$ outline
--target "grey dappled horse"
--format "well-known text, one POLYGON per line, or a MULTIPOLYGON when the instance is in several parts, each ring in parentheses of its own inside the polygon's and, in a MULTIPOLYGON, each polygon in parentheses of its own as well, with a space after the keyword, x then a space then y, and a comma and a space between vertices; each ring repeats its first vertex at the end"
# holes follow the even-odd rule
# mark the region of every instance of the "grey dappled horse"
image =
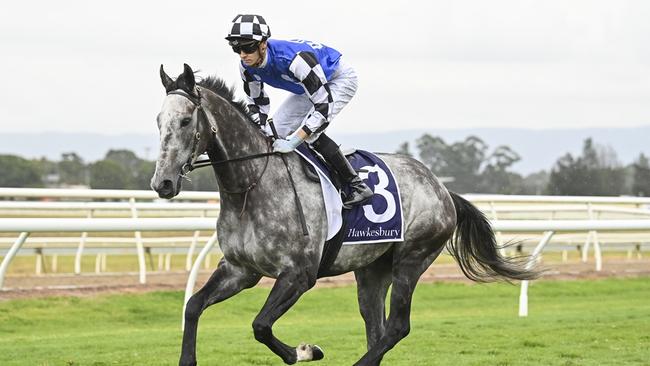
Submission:
MULTIPOLYGON (((201 152, 206 152, 212 162, 234 161, 213 166, 221 194, 221 210, 216 226, 223 258, 209 280, 187 303, 180 365, 196 365, 196 336, 199 316, 209 306, 227 299, 245 289, 255 286, 263 275, 276 279, 268 298, 252 324, 255 338, 288 363, 323 359, 322 349, 312 345, 288 346, 273 335, 272 326, 303 294, 315 285, 327 232, 325 209, 320 185, 304 176, 298 154, 292 153, 286 155, 303 206, 309 235, 303 235, 286 169, 279 155, 266 155, 271 144, 246 115, 246 106, 233 100, 233 93, 221 79, 210 77, 196 84, 193 71, 186 64, 184 72, 174 81, 160 68, 162 82, 168 92, 157 120, 160 133, 160 151, 151 186, 162 198, 172 198, 181 191, 181 179, 187 168, 201 152), (250 159, 237 158, 259 155, 250 159)), ((358 303, 366 326, 367 352, 355 365, 379 365, 384 355, 409 333, 411 301, 418 279, 445 248, 455 257, 465 275, 475 281, 533 279, 537 273, 524 270, 520 263, 500 256, 493 232, 486 218, 469 202, 446 189, 425 165, 409 157, 392 154, 379 154, 394 173, 401 191, 405 232, 403 242, 365 245, 344 245, 329 271, 330 276, 354 271, 358 287, 358 303), (391 285, 390 313, 386 319, 385 298, 391 285)))

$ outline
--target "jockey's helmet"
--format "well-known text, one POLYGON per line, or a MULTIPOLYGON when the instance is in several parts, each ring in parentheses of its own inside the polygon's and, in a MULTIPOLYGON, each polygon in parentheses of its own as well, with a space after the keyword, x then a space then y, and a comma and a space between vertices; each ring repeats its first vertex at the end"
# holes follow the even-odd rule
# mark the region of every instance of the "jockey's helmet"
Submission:
POLYGON ((233 20, 231 29, 226 38, 227 40, 231 41, 239 39, 248 39, 260 42, 268 39, 271 35, 270 29, 262 16, 253 14, 238 14, 233 20))

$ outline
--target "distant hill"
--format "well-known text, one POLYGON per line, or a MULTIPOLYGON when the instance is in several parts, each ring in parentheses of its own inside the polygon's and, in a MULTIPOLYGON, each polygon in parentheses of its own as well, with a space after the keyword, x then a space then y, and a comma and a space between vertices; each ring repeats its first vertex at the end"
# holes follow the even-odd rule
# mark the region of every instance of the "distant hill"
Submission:
MULTIPOLYGON (((351 147, 380 152, 394 152, 402 142, 409 141, 412 152, 416 152, 415 140, 425 133, 442 137, 448 144, 465 138, 469 135, 475 135, 484 140, 492 149, 500 145, 507 145, 522 156, 522 160, 514 166, 513 170, 522 174, 527 174, 541 170, 549 170, 558 158, 566 153, 579 154, 585 138, 592 137, 596 143, 610 146, 617 152, 619 160, 624 164, 630 164, 642 151, 650 157, 650 126, 633 128, 548 129, 544 130, 501 128, 414 130, 356 134, 332 133, 334 140, 346 147, 351 147)), ((29 158, 38 158, 44 156, 52 160, 59 160, 62 152, 75 152, 88 162, 102 159, 109 149, 129 149, 141 157, 152 160, 156 159, 159 141, 157 134, 133 134, 111 135, 84 133, 70 133, 49 132, 41 134, 0 133, 0 154, 13 154, 29 158)))

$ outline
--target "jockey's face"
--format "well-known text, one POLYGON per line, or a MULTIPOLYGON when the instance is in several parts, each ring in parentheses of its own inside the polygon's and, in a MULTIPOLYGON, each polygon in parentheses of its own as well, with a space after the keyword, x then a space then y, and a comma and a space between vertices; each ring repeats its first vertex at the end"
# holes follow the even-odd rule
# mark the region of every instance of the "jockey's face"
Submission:
POLYGON ((263 61, 266 53, 266 49, 267 45, 266 41, 262 41, 257 49, 251 53, 247 53, 242 49, 239 53, 240 58, 243 63, 248 66, 252 67, 256 67, 260 65, 263 61))

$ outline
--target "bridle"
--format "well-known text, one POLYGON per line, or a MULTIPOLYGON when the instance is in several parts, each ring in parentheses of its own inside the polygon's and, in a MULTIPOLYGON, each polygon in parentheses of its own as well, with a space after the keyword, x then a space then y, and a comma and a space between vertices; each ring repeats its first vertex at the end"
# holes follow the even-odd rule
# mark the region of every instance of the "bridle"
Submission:
MULTIPOLYGON (((289 177, 295 198, 298 213, 304 236, 309 236, 305 217, 295 185, 295 183, 291 175, 286 157, 280 153, 272 151, 272 146, 267 138, 267 152, 239 157, 213 162, 210 159, 195 161, 199 154, 196 150, 201 138, 201 135, 199 130, 201 122, 200 115, 210 125, 210 129, 212 133, 212 137, 216 139, 217 128, 209 119, 201 103, 202 99, 200 86, 195 87, 196 94, 189 93, 182 89, 168 90, 167 95, 173 94, 182 96, 188 99, 194 104, 195 108, 192 115, 196 114, 196 127, 192 149, 192 153, 185 164, 181 168, 180 177, 187 179, 187 174, 197 168, 208 166, 217 166, 235 162, 254 159, 262 157, 266 157, 265 165, 258 177, 246 188, 239 190, 228 190, 223 187, 219 188, 224 192, 230 194, 244 194, 244 200, 239 217, 241 218, 245 212, 248 194, 253 189, 257 186, 267 169, 270 155, 280 155, 283 161, 289 177)), ((277 139, 277 134, 273 125, 270 126, 274 129, 274 134, 277 139)))
POLYGON ((179 176, 189 180, 187 176, 190 172, 198 168, 209 166, 218 166, 230 163, 254 159, 262 157, 266 157, 265 165, 258 177, 246 188, 239 190, 228 190, 224 187, 220 187, 225 193, 234 194, 244 194, 244 202, 239 217, 242 217, 246 209, 247 197, 250 191, 256 187, 267 169, 270 156, 280 154, 271 150, 271 144, 267 141, 267 152, 222 160, 214 162, 209 159, 194 161, 202 152, 197 152, 197 148, 201 139, 200 127, 201 125, 201 119, 205 121, 209 124, 212 137, 216 139, 217 128, 208 117, 201 103, 202 99, 200 86, 195 87, 196 95, 186 92, 185 90, 179 89, 168 91, 167 95, 173 94, 183 96, 195 105, 195 110, 192 112, 193 118, 196 113, 196 125, 192 147, 192 152, 186 163, 182 166, 179 176))

